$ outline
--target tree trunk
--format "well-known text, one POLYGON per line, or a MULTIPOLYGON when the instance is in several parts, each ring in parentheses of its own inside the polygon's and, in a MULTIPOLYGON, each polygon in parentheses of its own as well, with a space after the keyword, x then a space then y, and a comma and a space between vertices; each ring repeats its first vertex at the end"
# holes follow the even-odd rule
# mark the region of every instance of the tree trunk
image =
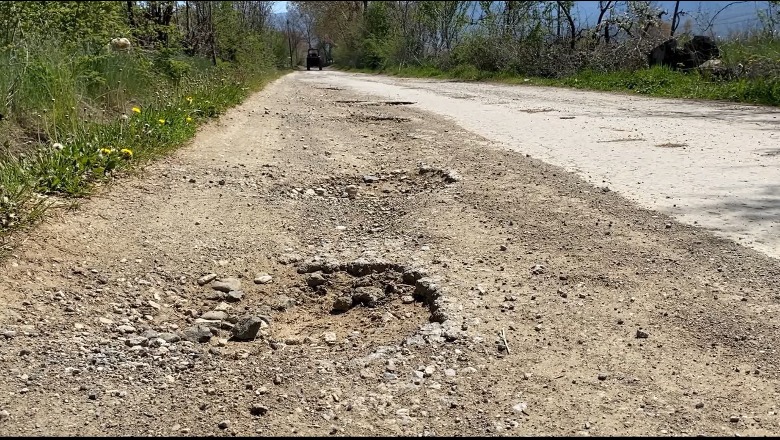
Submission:
POLYGON ((673 37, 675 33, 680 21, 679 16, 679 8, 680 2, 679 0, 675 2, 675 6, 673 15, 672 20, 670 32, 670 37, 673 37))

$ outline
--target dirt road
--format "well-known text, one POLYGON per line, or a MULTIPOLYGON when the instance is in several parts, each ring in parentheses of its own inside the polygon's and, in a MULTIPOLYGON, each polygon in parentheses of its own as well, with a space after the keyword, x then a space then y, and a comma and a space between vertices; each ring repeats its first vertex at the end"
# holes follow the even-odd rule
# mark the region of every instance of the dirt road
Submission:
POLYGON ((722 103, 656 99, 636 96, 561 89, 402 79, 371 75, 356 75, 327 70, 307 77, 310 82, 336 85, 396 100, 414 101, 415 107, 444 115, 469 130, 512 149, 574 172, 596 186, 608 187, 647 208, 662 211, 685 223, 701 226, 780 259, 780 112, 776 108, 722 103))
MULTIPOLYGON (((282 78, 201 132, 192 145, 126 179, 19 240, 15 254, 0 266, 0 430, 7 435, 463 435, 585 435, 778 434, 780 263, 762 253, 651 211, 563 170, 464 129, 451 121, 408 104, 345 89, 357 80, 342 75, 299 72, 282 78)), ((581 113, 555 124, 581 124, 581 113)))

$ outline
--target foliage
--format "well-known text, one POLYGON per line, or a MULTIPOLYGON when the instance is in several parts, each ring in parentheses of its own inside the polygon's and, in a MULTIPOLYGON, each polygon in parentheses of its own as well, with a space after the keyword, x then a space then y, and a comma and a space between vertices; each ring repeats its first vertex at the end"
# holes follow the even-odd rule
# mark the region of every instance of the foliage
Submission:
POLYGON ((236 104, 276 74, 277 58, 285 36, 269 26, 270 2, 152 2, 0 2, 0 66, 0 152, 0 237, 41 217, 52 198, 82 197, 89 194, 97 183, 106 182, 140 164, 171 151, 194 136, 197 126, 236 104), (128 50, 111 50, 109 40, 120 37, 130 38, 133 46, 128 50))

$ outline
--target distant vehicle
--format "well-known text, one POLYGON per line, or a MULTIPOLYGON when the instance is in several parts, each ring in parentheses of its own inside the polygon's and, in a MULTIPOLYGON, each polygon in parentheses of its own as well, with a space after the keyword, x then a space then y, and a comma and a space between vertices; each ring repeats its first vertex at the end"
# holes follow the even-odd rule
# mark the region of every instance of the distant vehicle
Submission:
POLYGON ((306 64, 307 70, 311 70, 312 67, 317 67, 322 71, 323 65, 323 61, 319 54, 319 50, 315 48, 309 48, 307 53, 306 64))

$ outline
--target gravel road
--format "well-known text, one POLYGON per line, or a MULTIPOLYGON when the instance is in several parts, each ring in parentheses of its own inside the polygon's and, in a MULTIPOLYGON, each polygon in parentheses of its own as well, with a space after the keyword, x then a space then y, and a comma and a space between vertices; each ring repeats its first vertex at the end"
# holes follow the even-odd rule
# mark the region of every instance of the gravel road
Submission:
MULTIPOLYGON (((780 387, 780 262, 762 253, 621 197, 616 181, 592 183, 542 159, 542 146, 553 155, 578 150, 585 164, 596 161, 571 139, 579 129, 584 143, 601 147, 600 161, 618 161, 621 143, 596 143, 629 135, 614 132, 616 116, 585 116, 587 107, 562 101, 625 102, 622 106, 650 108, 652 101, 556 90, 410 81, 315 71, 288 74, 200 130, 192 144, 106 187, 74 210, 63 210, 35 229, 15 236, 12 254, 0 262, 0 432, 9 436, 49 436, 454 435, 779 435, 778 394, 780 387), (567 111, 508 112, 521 94, 556 97, 567 111), (496 133, 515 133, 523 152, 476 133, 479 119, 494 114, 496 133), (466 123, 422 109, 427 96, 446 112, 461 104, 474 113, 466 123), (437 95, 445 91, 493 96, 494 104, 437 95), (406 97, 388 99, 381 88, 402 90, 406 97), (584 126, 605 125, 604 134, 584 126), (566 140, 571 149, 550 146, 566 140), (351 86, 378 89, 368 94, 351 86)), ((649 163, 693 153, 692 149, 654 147, 654 143, 680 141, 699 146, 694 137, 676 139, 643 131, 643 119, 624 116, 638 126, 647 148, 625 145, 649 163)), ((747 139, 743 129, 728 133, 747 139)), ((769 130, 754 133, 771 139, 769 130)))
POLYGON ((775 108, 721 103, 648 98, 625 94, 612 94, 568 89, 424 80, 324 71, 306 77, 308 82, 334 85, 392 100, 415 101, 414 107, 442 115, 471 131, 512 149, 573 171, 595 185, 612 189, 645 207, 666 213, 687 224, 696 224, 780 259, 780 110, 775 108))

